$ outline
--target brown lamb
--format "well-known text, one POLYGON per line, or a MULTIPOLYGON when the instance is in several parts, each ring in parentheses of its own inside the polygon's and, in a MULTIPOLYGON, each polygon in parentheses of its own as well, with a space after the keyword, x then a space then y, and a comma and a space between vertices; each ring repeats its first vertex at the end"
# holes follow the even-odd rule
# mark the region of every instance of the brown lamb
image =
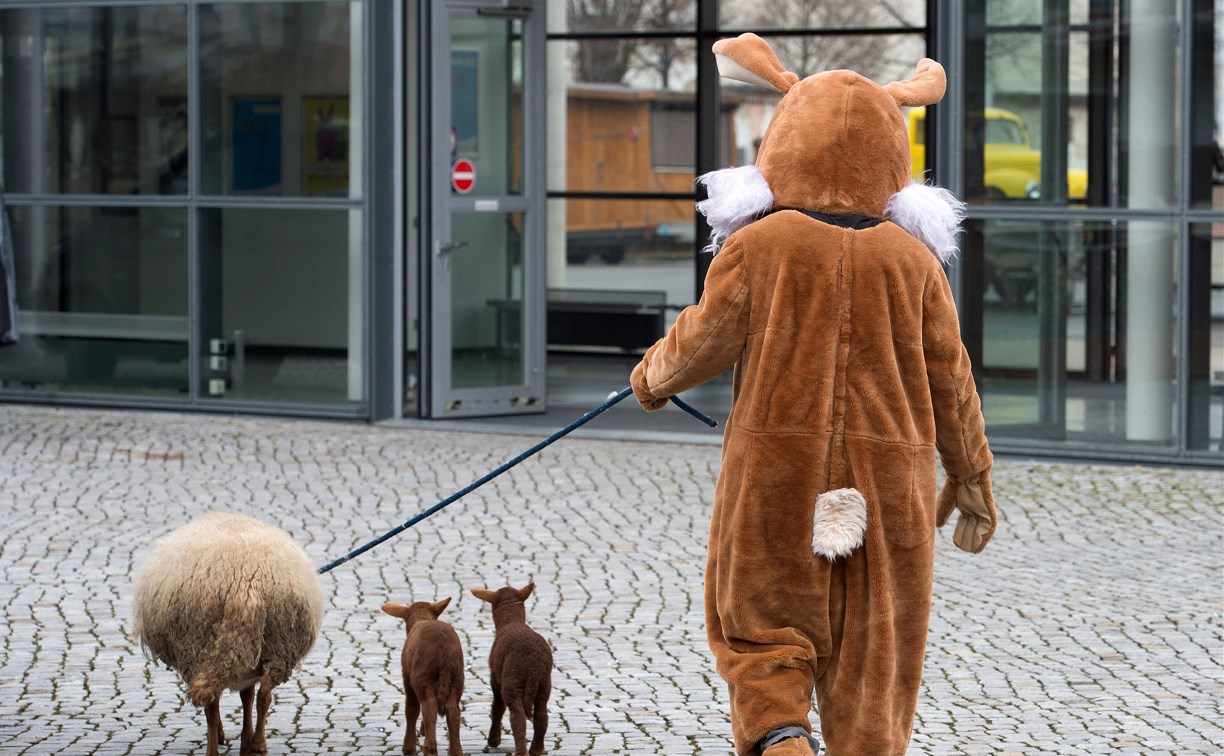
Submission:
POLYGON ((452 625, 437 619, 452 599, 447 598, 433 604, 421 600, 408 605, 385 603, 381 608, 384 613, 405 620, 406 638, 402 651, 401 660, 406 702, 405 711, 407 726, 402 748, 404 754, 415 754, 417 741, 416 723, 419 715, 424 741, 423 756, 437 756, 438 750, 436 725, 439 713, 444 712, 446 718, 449 756, 462 756, 460 737, 460 701, 464 685, 464 662, 460 640, 452 625))
POLYGON ((511 729, 515 743, 514 756, 539 756, 544 753, 544 743, 548 722, 547 703, 552 689, 551 676, 553 665, 552 651, 546 640, 526 624, 524 602, 534 589, 534 582, 520 589, 507 586, 494 591, 474 587, 471 594, 492 605, 495 630, 495 637, 490 654, 491 685, 493 694, 492 719, 486 751, 498 747, 501 739, 501 722, 504 711, 509 708, 511 729), (526 746, 526 720, 531 717, 533 734, 530 752, 526 746))

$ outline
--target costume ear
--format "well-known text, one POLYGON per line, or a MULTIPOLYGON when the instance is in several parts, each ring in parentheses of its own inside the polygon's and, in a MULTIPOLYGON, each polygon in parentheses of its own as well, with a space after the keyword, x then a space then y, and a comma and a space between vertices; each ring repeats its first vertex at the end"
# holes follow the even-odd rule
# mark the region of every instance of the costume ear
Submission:
POLYGON ((783 94, 798 80, 798 76, 784 68, 767 42, 754 33, 745 33, 735 38, 719 40, 712 46, 720 75, 727 78, 773 89, 783 94))
POLYGON ((946 74, 944 68, 937 62, 928 58, 923 58, 917 63, 915 75, 905 80, 891 82, 883 87, 899 106, 922 106, 935 104, 941 100, 946 90, 946 74))

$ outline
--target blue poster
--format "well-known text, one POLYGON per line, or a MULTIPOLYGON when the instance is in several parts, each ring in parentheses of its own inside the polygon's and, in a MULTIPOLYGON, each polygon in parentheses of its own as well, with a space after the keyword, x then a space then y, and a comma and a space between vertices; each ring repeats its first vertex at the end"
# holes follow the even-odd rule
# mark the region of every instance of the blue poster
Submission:
POLYGON ((281 194, 281 102, 279 98, 257 98, 235 97, 232 101, 232 192, 246 194, 277 195, 281 194))
POLYGON ((475 157, 478 153, 478 54, 474 51, 452 51, 451 65, 452 95, 451 107, 452 155, 458 154, 467 157, 475 157))

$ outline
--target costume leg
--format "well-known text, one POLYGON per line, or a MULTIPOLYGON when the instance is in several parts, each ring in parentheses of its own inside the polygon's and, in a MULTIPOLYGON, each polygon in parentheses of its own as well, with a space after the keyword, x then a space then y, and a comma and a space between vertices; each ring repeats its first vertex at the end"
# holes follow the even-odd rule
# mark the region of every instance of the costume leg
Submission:
MULTIPOLYGON (((905 498, 880 504, 879 489, 864 494, 869 502, 869 521, 880 525, 868 528, 865 547, 834 566, 831 576, 829 610, 832 643, 828 660, 815 684, 823 741, 830 755, 869 754, 883 756, 904 755, 910 739, 921 680, 929 620, 933 556, 933 526, 928 520, 925 504, 905 498)), ((888 468, 900 475, 911 474, 903 459, 888 468)), ((899 483, 886 481, 894 491, 899 483)), ((877 480, 886 477, 877 469, 877 480)))

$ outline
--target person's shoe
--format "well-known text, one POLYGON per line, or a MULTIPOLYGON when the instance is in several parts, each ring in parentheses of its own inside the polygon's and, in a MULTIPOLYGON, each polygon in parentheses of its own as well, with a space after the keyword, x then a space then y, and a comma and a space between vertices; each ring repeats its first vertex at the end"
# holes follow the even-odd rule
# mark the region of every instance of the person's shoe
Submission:
POLYGON ((812 756, 816 753, 806 738, 796 737, 783 740, 767 748, 763 752, 763 756, 812 756))

